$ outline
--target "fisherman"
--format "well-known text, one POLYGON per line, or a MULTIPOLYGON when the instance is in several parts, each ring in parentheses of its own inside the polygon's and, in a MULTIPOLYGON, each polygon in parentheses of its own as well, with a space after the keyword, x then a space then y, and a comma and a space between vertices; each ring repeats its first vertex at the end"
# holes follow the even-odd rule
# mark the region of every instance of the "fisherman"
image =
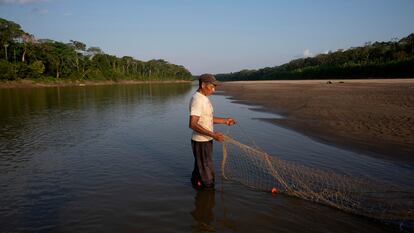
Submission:
POLYGON ((215 179, 214 174, 214 166, 212 158, 213 148, 213 139, 217 141, 224 141, 224 136, 222 133, 213 131, 213 124, 224 124, 231 126, 237 122, 232 118, 224 118, 214 117, 213 112, 213 107, 208 97, 213 94, 218 83, 215 77, 211 74, 204 74, 199 77, 199 85, 198 89, 192 98, 189 105, 190 111, 189 127, 193 130, 192 139, 191 141, 192 149, 195 161, 191 179, 192 184, 195 188, 214 189, 214 183, 215 179))

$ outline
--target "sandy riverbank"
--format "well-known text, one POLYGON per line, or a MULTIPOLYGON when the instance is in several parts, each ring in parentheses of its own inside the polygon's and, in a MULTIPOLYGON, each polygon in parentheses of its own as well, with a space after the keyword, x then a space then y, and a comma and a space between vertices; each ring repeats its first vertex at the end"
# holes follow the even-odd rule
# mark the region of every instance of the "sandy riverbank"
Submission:
POLYGON ((329 85, 327 80, 285 81, 248 81, 223 83, 220 89, 235 99, 249 104, 260 105, 265 109, 280 114, 286 118, 271 120, 276 124, 296 130, 314 138, 343 147, 349 148, 369 153, 401 158, 405 160, 414 160, 414 79, 399 79, 387 80, 333 80, 329 85))
POLYGON ((69 80, 47 81, 23 80, 19 80, 15 81, 0 81, 0 89, 5 88, 25 88, 48 87, 52 87, 75 86, 88 86, 103 85, 126 84, 154 83, 190 83, 191 81, 176 80, 156 81, 149 81, 127 80, 121 80, 117 81, 107 80, 69 80))

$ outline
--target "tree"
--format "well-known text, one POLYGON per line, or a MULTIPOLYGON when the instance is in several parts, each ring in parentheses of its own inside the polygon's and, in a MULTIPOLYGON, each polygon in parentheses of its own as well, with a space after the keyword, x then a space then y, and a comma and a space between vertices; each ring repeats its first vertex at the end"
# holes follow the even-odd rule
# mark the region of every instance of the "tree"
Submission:
POLYGON ((218 74, 217 77, 222 80, 243 80, 266 79, 304 79, 315 78, 336 77, 340 78, 349 77, 372 77, 376 76, 407 77, 412 77, 414 73, 414 33, 398 41, 394 38, 391 42, 368 42, 363 46, 359 47, 355 47, 345 50, 340 49, 334 52, 330 52, 326 54, 320 54, 312 57, 296 59, 282 65, 274 67, 268 67, 257 70, 242 70, 238 72, 227 74, 218 74))
POLYGON ((5 54, 5 60, 9 60, 8 59, 7 49, 9 45, 6 41, 4 44, 5 54))
POLYGON ((69 41, 71 42, 70 45, 76 50, 78 51, 76 52, 81 52, 86 50, 86 44, 83 43, 78 41, 72 40, 69 41))
POLYGON ((104 54, 104 52, 100 49, 102 48, 96 47, 91 47, 87 49, 87 51, 92 57, 98 54, 104 54))
POLYGON ((7 48, 8 48, 10 44, 13 44, 15 39, 23 35, 24 33, 19 24, 17 24, 11 21, 6 20, 2 18, 0 18, 0 42, 3 46, 5 50, 5 59, 8 60, 7 52, 7 48))
MULTIPOLYGON (((78 41, 70 40, 71 43, 69 45, 76 51, 75 55, 76 58, 75 63, 76 61, 76 66, 78 73, 80 70, 79 68, 80 64, 80 59, 83 58, 83 53, 85 52, 86 48, 86 44, 83 43, 78 41)), ((83 67, 82 72, 84 72, 84 68, 83 67)))
POLYGON ((45 69, 45 67, 42 61, 36 61, 29 65, 30 68, 33 72, 36 77, 40 76, 44 71, 45 69))
POLYGON ((4 50, 0 56, 0 79, 6 79, 13 80, 19 78, 37 78, 43 76, 53 76, 57 79, 64 78, 83 79, 84 77, 92 79, 143 79, 148 80, 159 79, 191 79, 191 73, 183 67, 175 65, 161 59, 144 62, 129 56, 125 56, 121 58, 111 55, 107 55, 98 47, 91 47, 87 49, 86 44, 72 39, 68 44, 47 39, 40 39, 36 40, 34 36, 22 30, 18 24, 0 18, 0 50, 4 50), (10 51, 14 53, 12 61, 8 61, 10 51))
POLYGON ((123 64, 123 71, 125 75, 128 75, 129 73, 129 68, 133 62, 134 59, 132 57, 128 56, 125 56, 121 58, 121 60, 123 64))
POLYGON ((25 62, 26 59, 25 59, 28 47, 29 46, 34 42, 35 42, 34 36, 24 32, 21 37, 22 37, 23 43, 23 52, 21 61, 24 62, 25 62))
POLYGON ((76 57, 76 53, 74 49, 70 46, 66 44, 59 42, 55 42, 53 43, 43 43, 42 46, 43 52, 45 57, 44 58, 49 65, 48 70, 53 72, 58 80, 62 75, 67 76, 74 71, 76 57))

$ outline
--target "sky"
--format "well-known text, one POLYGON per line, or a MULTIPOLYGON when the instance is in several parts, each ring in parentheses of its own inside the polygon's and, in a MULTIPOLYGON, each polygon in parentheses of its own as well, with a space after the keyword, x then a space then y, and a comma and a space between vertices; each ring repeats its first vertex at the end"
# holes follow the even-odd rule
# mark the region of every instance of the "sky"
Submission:
POLYGON ((295 59, 357 46, 361 46, 370 41, 389 41, 394 38, 402 38, 414 32, 414 0, 259 0, 117 0, 0 0, 0 17, 20 24, 23 30, 33 35, 38 39, 50 39, 62 42, 73 40, 81 41, 89 47, 100 47, 105 53, 119 56, 131 56, 139 60, 164 59, 171 63, 185 66, 194 75, 205 73, 224 73, 235 72, 245 69, 256 69, 280 65, 295 59))

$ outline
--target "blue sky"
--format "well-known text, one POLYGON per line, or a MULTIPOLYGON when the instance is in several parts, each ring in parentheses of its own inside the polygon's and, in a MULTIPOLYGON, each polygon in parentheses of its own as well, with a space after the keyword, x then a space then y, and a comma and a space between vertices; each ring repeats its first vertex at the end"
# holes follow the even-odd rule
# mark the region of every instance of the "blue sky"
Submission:
POLYGON ((306 56, 311 56, 331 50, 344 49, 355 46, 359 46, 369 41, 388 41, 395 37, 400 38, 414 32, 414 0, 307 0, 274 1, 268 0, 137 0, 106 1, 102 0, 0 0, 0 17, 13 21, 21 25, 23 29, 39 38, 46 38, 64 42, 75 40, 84 42, 88 46, 98 46, 106 53, 121 56, 128 55, 140 60, 163 59, 175 64, 183 65, 194 74, 235 72, 244 69, 255 69, 283 64, 293 59, 306 56))

